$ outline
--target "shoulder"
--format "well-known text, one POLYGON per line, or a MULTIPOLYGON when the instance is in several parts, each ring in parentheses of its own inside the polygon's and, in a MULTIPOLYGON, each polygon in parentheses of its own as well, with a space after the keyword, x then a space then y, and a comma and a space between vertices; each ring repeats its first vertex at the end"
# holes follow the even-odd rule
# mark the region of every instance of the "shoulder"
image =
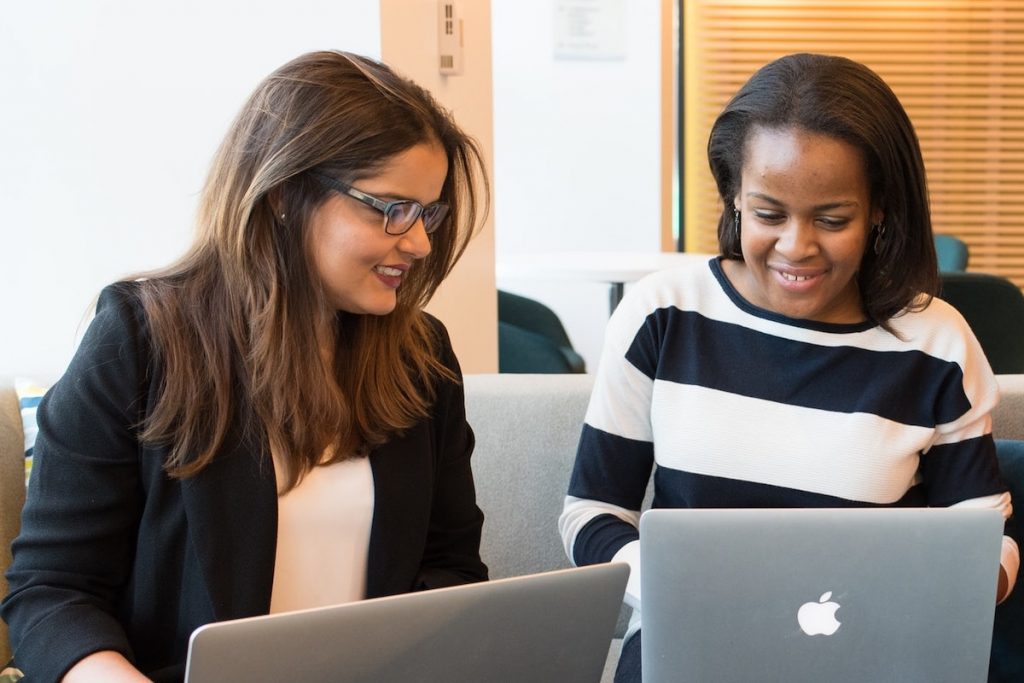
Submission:
POLYGON ((934 297, 928 301, 926 295, 920 295, 913 306, 889 321, 896 334, 909 345, 931 355, 959 363, 966 357, 980 352, 980 347, 969 325, 959 311, 941 299, 934 297))
POLYGON ((422 311, 420 313, 427 331, 440 356, 449 354, 453 355, 451 339, 448 330, 441 320, 429 313, 422 311))
POLYGON ((700 259, 674 268, 658 271, 646 276, 628 287, 625 295, 612 315, 607 328, 606 342, 617 340, 628 345, 653 315, 661 313, 698 312, 708 313, 718 309, 725 298, 715 274, 714 259, 706 260, 700 259))
POLYGON ((926 321, 931 324, 941 324, 945 325, 952 324, 960 328, 969 329, 963 315, 952 305, 937 296, 929 298, 922 293, 915 299, 915 303, 920 309, 909 314, 917 315, 920 320, 926 321))
POLYGON ((716 283, 715 275, 717 258, 697 259, 678 266, 654 272, 642 278, 629 288, 639 298, 653 302, 661 300, 672 301, 684 296, 700 293, 716 283))
MULTIPOLYGON (((94 415, 113 416, 128 431, 128 425, 138 423, 146 384, 153 375, 152 353, 143 310, 133 283, 119 283, 103 288, 97 300, 95 315, 64 374, 48 394, 46 413, 60 416, 67 426, 72 419, 86 420, 94 415)), ((97 426, 79 425, 83 431, 97 426)))
POLYGON ((139 294, 139 285, 135 282, 118 282, 105 287, 98 295, 94 317, 82 341, 80 352, 97 353, 104 356, 113 355, 122 358, 126 355, 136 355, 149 348, 149 337, 147 329, 145 312, 139 294))
POLYGON ((961 374, 963 386, 968 395, 975 397, 974 401, 980 401, 979 397, 991 397, 997 395, 998 387, 985 353, 966 320, 952 305, 936 297, 931 299, 924 308, 908 311, 891 319, 892 326, 901 341, 902 348, 897 350, 914 350, 958 368, 961 374))
POLYGON ((430 331, 438 340, 442 340, 450 346, 450 338, 446 327, 440 319, 425 311, 421 311, 419 314, 422 318, 430 331))
POLYGON ((461 381, 461 368, 455 353, 448 330, 441 320, 425 311, 420 311, 420 315, 428 337, 427 341, 431 346, 438 361, 461 381))

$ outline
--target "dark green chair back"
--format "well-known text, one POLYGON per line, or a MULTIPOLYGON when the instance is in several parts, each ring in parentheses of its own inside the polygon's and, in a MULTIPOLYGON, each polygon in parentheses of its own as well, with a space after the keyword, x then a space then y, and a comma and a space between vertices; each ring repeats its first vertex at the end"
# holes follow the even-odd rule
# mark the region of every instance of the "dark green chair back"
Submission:
POLYGON ((940 297, 955 307, 965 318, 981 345, 994 371, 998 374, 1015 374, 1024 373, 1024 295, 1017 286, 1005 278, 983 273, 945 272, 940 274, 942 283, 940 297))
POLYGON ((941 272, 957 272, 966 270, 969 258, 969 252, 966 243, 954 236, 941 234, 935 234, 934 239, 935 248, 937 253, 938 267, 941 272))
MULTIPOLYGON (((1021 683, 1024 679, 1024 581, 1019 573, 1015 589, 1009 598, 996 608, 989 678, 989 683, 1021 683)), ((1018 519, 1024 515, 1024 441, 1012 440, 996 440, 996 447, 1002 475, 1009 488, 1018 519)), ((1024 551, 1023 524, 1010 525, 1009 531, 1020 547, 1024 551)))
POLYGON ((574 350, 562 323, 555 313, 545 305, 535 300, 498 289, 499 351, 499 372, 520 373, 585 373, 584 359, 574 350))
MULTIPOLYGON (((545 374, 578 372, 574 352, 551 342, 548 338, 508 323, 499 322, 499 373, 540 373, 545 374)), ((578 363, 583 363, 581 358, 578 363)))

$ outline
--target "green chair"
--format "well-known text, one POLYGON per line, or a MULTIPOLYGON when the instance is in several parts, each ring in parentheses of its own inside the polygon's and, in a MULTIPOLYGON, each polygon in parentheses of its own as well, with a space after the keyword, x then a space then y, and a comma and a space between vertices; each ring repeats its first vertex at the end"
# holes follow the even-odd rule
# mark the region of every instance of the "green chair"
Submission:
POLYGON ((942 234, 935 234, 934 241, 940 272, 957 272, 966 270, 969 257, 969 252, 966 243, 954 236, 942 234))
MULTIPOLYGON (((995 614, 989 676, 989 683, 1019 683, 1024 680, 1024 578, 1019 574, 1014 591, 1009 598, 996 608, 995 614)), ((1024 516, 1024 441, 997 439, 996 446, 1001 472, 1009 488, 1017 513, 1018 521, 1024 516)), ((1024 551, 1024 528, 1019 521, 1015 528, 1011 527, 1010 533, 1024 551)))
POLYGON ((538 301, 498 289, 499 353, 499 373, 585 373, 584 359, 575 351, 560 320, 552 310, 538 301))
POLYGON ((960 311, 978 339, 995 373, 1000 374, 1015 374, 1024 373, 1024 295, 1017 286, 1005 278, 989 274, 960 272, 942 272, 940 297, 960 311))

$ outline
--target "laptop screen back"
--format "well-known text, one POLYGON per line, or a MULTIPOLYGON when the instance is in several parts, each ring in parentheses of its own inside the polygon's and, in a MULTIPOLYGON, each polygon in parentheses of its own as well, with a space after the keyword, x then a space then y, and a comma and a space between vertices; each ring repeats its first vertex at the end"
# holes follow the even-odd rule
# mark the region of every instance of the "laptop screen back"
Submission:
POLYGON ((592 683, 601 678, 629 571, 627 564, 614 564, 559 571, 370 600, 331 607, 210 624, 196 630, 190 642, 185 683, 250 683, 258 680, 345 683, 392 681, 497 681, 518 682, 549 681, 592 683))
POLYGON ((918 681, 930 683, 984 681, 987 675, 1003 521, 994 509, 857 509, 652 510, 641 519, 642 658, 645 683, 685 680, 694 683, 741 681, 918 681))

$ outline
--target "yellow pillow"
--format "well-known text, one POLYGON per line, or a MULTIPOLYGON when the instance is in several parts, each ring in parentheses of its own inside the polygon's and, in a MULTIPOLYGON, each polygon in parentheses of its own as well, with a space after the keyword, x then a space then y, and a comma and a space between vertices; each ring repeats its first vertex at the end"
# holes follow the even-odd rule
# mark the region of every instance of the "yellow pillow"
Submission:
POLYGON ((27 486, 31 472, 32 461, 34 445, 38 431, 36 417, 37 408, 46 390, 43 386, 24 378, 16 378, 14 384, 19 403, 23 426, 25 453, 25 480, 27 486))

